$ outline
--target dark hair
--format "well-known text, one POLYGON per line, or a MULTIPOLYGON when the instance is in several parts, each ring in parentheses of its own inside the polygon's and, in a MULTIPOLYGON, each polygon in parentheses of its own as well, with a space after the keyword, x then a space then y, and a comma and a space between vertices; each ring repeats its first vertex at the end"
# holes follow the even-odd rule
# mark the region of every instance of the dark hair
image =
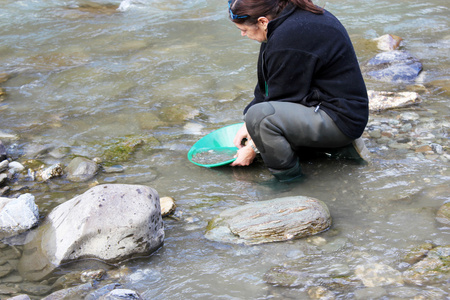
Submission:
POLYGON ((313 4, 311 0, 229 0, 229 12, 231 20, 236 23, 241 24, 245 23, 252 24, 256 24, 259 17, 264 16, 270 19, 274 19, 278 16, 288 3, 291 3, 303 10, 305 10, 317 14, 323 14, 323 9, 313 4))

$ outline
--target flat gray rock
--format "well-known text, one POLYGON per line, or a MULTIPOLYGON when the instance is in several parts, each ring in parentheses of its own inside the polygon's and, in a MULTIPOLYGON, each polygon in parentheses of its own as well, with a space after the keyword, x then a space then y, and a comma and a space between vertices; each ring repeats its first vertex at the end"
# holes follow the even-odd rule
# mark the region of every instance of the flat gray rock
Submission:
POLYGON ((326 230, 331 226, 331 217, 327 206, 321 201, 317 199, 300 196, 294 196, 292 197, 277 198, 272 200, 256 202, 249 204, 226 210, 213 219, 208 225, 205 237, 215 241, 234 243, 255 244, 284 241, 313 235, 326 230))

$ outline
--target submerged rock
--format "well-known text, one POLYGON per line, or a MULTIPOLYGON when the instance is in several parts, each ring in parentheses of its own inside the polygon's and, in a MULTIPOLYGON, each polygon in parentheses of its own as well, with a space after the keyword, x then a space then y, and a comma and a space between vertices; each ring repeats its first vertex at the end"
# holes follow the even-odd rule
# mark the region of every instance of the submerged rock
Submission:
POLYGON ((436 216, 436 220, 440 223, 446 225, 450 225, 450 202, 447 202, 441 206, 437 212, 436 216))
POLYGON ((37 224, 39 219, 39 213, 37 205, 35 203, 33 194, 23 194, 16 199, 14 198, 10 198, 0 197, 0 239, 17 235, 28 230, 37 224))
POLYGON ((369 76, 375 79, 387 82, 409 82, 414 81, 422 70, 422 64, 407 51, 395 50, 380 53, 371 59, 363 69, 364 72, 369 76))
POLYGON ((64 171, 67 173, 67 177, 70 181, 77 182, 81 182, 89 180, 95 176, 99 168, 98 164, 93 161, 86 158, 80 157, 75 157, 69 164, 64 171))
POLYGON ((293 197, 278 198, 271 200, 251 203, 246 205, 226 210, 209 222, 206 234, 206 238, 217 241, 234 243, 255 244, 284 241, 313 235, 326 230, 331 226, 331 217, 327 207, 322 201, 312 198, 301 196, 291 196, 293 197))
POLYGON ((108 146, 103 155, 103 157, 106 161, 115 162, 120 162, 127 161, 136 150, 145 143, 144 139, 137 137, 132 136, 130 137, 126 137, 121 139, 116 143, 108 146))
POLYGON ((200 113, 198 109, 189 105, 181 104, 182 105, 178 105, 168 106, 161 109, 161 119, 165 121, 172 122, 182 122, 188 120, 193 119, 199 115, 200 113))
POLYGON ((403 273, 403 277, 406 283, 411 284, 419 285, 420 286, 434 284, 444 282, 448 282, 450 279, 450 245, 445 246, 439 246, 430 250, 425 258, 412 266, 403 273))
POLYGON ((420 103, 421 101, 419 94, 415 92, 396 92, 378 91, 368 90, 369 104, 369 110, 374 112, 375 111, 381 111, 390 109, 406 107, 420 103))
POLYGON ((110 184, 93 187, 86 192, 58 206, 48 215, 43 224, 36 229, 34 239, 24 246, 24 254, 20 260, 18 268, 23 277, 33 281, 42 279, 63 263, 82 258, 96 258, 108 262, 116 262, 139 255, 149 255, 163 244, 164 238, 164 231, 158 194, 155 190, 147 186, 137 185, 110 184))
POLYGON ((357 266, 355 272, 356 277, 361 280, 366 287, 377 287, 395 284, 403 284, 403 281, 401 272, 396 270, 389 266, 384 264, 372 263, 374 264, 361 265, 357 266))
POLYGON ((312 276, 308 272, 287 268, 278 266, 272 268, 264 274, 264 281, 267 283, 285 287, 295 287, 304 286, 312 276))
POLYGON ((411 265, 423 259, 434 246, 430 243, 425 243, 411 249, 405 256, 403 260, 404 261, 411 265))

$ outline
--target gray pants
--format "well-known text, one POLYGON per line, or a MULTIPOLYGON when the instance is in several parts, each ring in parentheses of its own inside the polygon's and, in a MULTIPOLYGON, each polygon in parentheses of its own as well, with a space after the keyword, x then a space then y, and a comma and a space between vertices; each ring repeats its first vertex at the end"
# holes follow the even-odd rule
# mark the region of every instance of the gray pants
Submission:
POLYGON ((245 117, 247 129, 268 168, 274 171, 279 170, 286 170, 294 167, 298 162, 298 158, 296 152, 305 147, 322 148, 333 148, 345 146, 354 141, 341 132, 330 117, 323 111, 319 109, 315 113, 315 107, 307 107, 301 104, 286 102, 263 102, 252 106, 248 111, 245 117))

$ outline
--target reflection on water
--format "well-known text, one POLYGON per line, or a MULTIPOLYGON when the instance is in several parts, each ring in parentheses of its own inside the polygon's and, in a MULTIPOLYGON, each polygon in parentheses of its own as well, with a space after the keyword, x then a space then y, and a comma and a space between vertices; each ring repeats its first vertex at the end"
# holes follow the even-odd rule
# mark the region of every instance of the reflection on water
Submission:
MULTIPOLYGON (((164 247, 148 259, 126 263, 133 273, 122 283, 127 287, 137 290, 147 299, 209 298, 254 299, 281 298, 308 299, 308 286, 288 289, 269 285, 263 279, 266 272, 276 266, 291 266, 309 272, 312 278, 330 279, 337 269, 351 274, 357 266, 369 262, 385 264, 402 271, 401 259, 407 250, 426 241, 441 245, 450 244, 449 228, 435 222, 435 211, 448 199, 450 178, 448 155, 449 112, 448 95, 449 66, 448 3, 443 0, 424 2, 412 1, 322 0, 317 3, 331 11, 344 23, 354 43, 359 60, 362 64, 378 52, 368 40, 389 33, 404 38, 403 47, 424 63, 424 71, 417 86, 394 86, 365 78, 369 89, 394 91, 413 90, 421 93, 422 105, 401 110, 371 115, 371 126, 381 128, 382 138, 366 135, 367 146, 372 151, 373 163, 363 166, 351 162, 308 158, 301 163, 306 179, 297 185, 275 183, 261 161, 248 168, 223 167, 208 169, 194 165, 187 160, 186 153, 200 137, 222 126, 242 121, 242 110, 251 97, 256 80, 255 67, 259 44, 242 37, 226 16, 226 4, 215 1, 139 0, 109 2, 4 0, 0 14, 0 73, 8 73, 11 77, 0 85, 8 95, 0 101, 0 132, 18 136, 18 140, 4 139, 4 145, 15 144, 25 155, 30 147, 70 148, 70 155, 60 160, 67 165, 71 155, 101 156, 108 141, 129 136, 152 136, 160 142, 157 146, 139 148, 128 161, 120 162, 125 172, 114 174, 100 173, 96 179, 99 183, 109 182, 145 184, 153 187, 162 195, 176 198, 179 220, 166 219, 166 239, 164 247), (224 209, 251 202, 292 195, 304 195, 320 199, 328 205, 333 218, 333 229, 320 235, 327 243, 319 246, 309 239, 255 246, 230 245, 207 241, 203 235, 207 222, 224 209), (399 113, 413 111, 419 117, 409 130, 406 122, 398 131, 406 130, 409 139, 421 138, 424 145, 440 145, 441 152, 416 152, 407 139, 390 147, 397 133, 388 131, 399 122, 399 113)), ((69 185, 63 181, 56 180, 49 184, 30 186, 42 213, 87 189, 87 184, 69 185)), ((386 297, 406 298, 418 288, 409 286, 407 292, 388 285, 383 287, 386 297)), ((445 282, 422 287, 427 293, 437 288, 450 293, 445 282)), ((347 290, 336 289, 338 298, 351 298, 357 288, 347 290)), ((55 162, 55 157, 44 155, 39 159, 48 164, 55 162)))

